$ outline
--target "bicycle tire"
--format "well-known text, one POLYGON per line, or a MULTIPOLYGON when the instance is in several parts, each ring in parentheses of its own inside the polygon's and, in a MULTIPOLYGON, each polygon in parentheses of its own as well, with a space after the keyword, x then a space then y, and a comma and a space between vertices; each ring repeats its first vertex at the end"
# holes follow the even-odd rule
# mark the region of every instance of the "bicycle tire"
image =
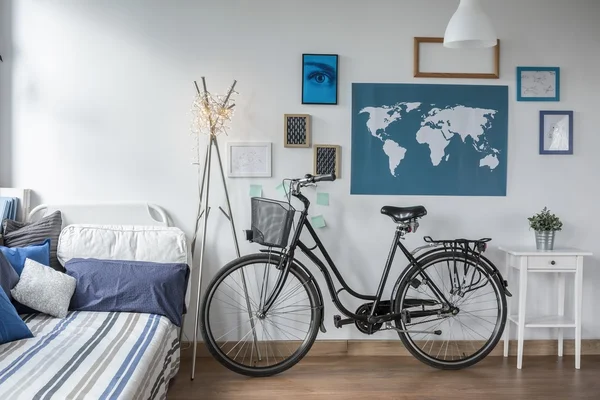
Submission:
MULTIPOLYGON (((473 255, 469 254, 450 252, 442 252, 432 254, 419 261, 419 265, 413 265, 407 272, 403 274, 394 299, 394 312, 400 313, 402 301, 401 297, 407 293, 408 288, 412 283, 412 277, 423 268, 426 268, 438 262, 443 262, 456 259, 457 257, 469 260, 471 263, 481 265, 481 270, 486 272, 493 287, 499 303, 500 314, 498 323, 492 337, 488 340, 484 347, 471 356, 462 360, 448 362, 435 359, 428 355, 417 345, 413 341, 405 332, 397 332, 405 348, 417 359, 425 364, 438 369, 449 370, 457 370, 467 368, 483 360, 495 347, 502 336, 506 322, 508 313, 506 297, 503 286, 499 279, 492 273, 492 269, 484 264, 484 262, 476 259, 473 255)), ((403 326, 401 320, 396 320, 396 327, 402 330, 403 326)))
POLYGON ((232 273, 244 266, 256 263, 265 263, 276 268, 279 264, 281 257, 272 254, 258 253, 241 257, 232 261, 223 267, 211 281, 205 292, 201 308, 200 328, 207 348, 213 357, 224 366, 235 373, 251 377, 267 377, 284 372, 300 361, 308 352, 312 346, 318 333, 322 318, 322 308, 315 281, 310 279, 305 272, 292 263, 289 272, 300 281, 307 292, 311 307, 311 324, 306 338, 301 347, 289 357, 280 363, 266 367, 252 367, 238 363, 223 352, 215 341, 210 328, 210 305, 215 292, 221 282, 232 273))

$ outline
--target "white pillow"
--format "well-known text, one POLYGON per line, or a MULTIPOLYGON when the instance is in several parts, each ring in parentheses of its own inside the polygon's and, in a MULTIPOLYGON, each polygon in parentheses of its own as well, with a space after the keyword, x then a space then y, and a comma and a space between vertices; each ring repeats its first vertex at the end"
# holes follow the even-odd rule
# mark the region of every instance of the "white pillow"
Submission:
POLYGON ((22 304, 40 312, 59 318, 65 318, 68 312, 70 302, 76 288, 76 279, 73 277, 53 269, 35 261, 27 258, 18 283, 11 291, 12 297, 22 304))
POLYGON ((175 227, 124 225, 107 225, 73 224, 63 228, 58 241, 57 255, 58 259, 63 266, 72 258, 93 258, 111 260, 147 261, 161 263, 183 263, 188 264, 188 253, 187 242, 183 231, 175 227))

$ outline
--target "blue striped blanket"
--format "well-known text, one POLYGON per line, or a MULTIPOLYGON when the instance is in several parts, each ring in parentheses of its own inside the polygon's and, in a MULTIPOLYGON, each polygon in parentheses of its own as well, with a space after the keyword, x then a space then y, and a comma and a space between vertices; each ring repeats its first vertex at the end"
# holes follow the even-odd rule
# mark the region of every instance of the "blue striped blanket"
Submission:
POLYGON ((53 318, 44 314, 34 314, 23 317, 35 337, 28 339, 0 345, 0 399, 62 399, 134 399, 165 399, 169 381, 178 372, 180 355, 177 327, 164 317, 151 314, 116 312, 72 312, 64 319, 53 318))

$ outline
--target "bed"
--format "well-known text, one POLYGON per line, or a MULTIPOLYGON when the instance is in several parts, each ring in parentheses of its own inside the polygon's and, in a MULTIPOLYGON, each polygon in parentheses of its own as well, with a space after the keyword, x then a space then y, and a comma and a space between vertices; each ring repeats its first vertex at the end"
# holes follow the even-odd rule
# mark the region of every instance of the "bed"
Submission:
POLYGON ((25 315, 24 319, 35 337, 3 345, 0 351, 0 399, 162 399, 166 397, 168 383, 177 373, 179 366, 179 350, 178 329, 165 317, 149 314, 114 312, 71 312, 64 320, 41 314, 25 315))
MULTIPOLYGON (((81 311, 70 311, 65 319, 56 318, 40 313, 21 315, 33 334, 33 338, 0 345, 0 399, 165 399, 169 383, 178 372, 180 359, 180 329, 164 316, 146 313, 81 311)), ((118 223, 139 229, 170 229, 168 217, 160 207, 144 204, 117 205, 63 206, 40 206, 31 211, 31 219, 40 214, 61 210, 65 227, 61 234, 61 240, 68 228, 75 226, 101 224, 108 227, 118 223)), ((190 256, 185 246, 177 251, 185 251, 185 259, 190 256)), ((96 244, 93 251, 99 251, 96 244)), ((112 248, 116 246, 104 243, 112 248)))

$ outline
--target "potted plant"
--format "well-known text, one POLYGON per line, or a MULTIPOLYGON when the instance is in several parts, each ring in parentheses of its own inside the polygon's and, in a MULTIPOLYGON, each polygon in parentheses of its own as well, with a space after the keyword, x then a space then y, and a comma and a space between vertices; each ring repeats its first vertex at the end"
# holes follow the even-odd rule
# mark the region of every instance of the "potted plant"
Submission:
POLYGON ((528 218, 530 228, 535 231, 536 243, 536 248, 539 250, 553 250, 554 244, 555 232, 562 230, 562 221, 546 207, 544 207, 542 211, 528 218))

